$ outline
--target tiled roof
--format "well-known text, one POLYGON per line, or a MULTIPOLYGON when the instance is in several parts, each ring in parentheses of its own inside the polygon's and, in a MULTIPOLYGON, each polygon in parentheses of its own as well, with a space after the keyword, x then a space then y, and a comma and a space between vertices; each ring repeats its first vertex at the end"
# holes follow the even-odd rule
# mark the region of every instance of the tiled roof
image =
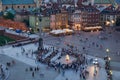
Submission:
POLYGON ((24 23, 11 21, 12 20, 7 20, 0 18, 0 26, 4 26, 3 27, 16 29, 25 30, 27 31, 28 29, 24 23))
POLYGON ((8 5, 11 4, 9 5, 15 4, 13 5, 22 4, 33 4, 34 2, 34 0, 2 0, 2 4, 4 5, 8 5))
POLYGON ((120 0, 115 0, 117 4, 120 4, 120 0))
POLYGON ((94 3, 97 4, 110 4, 110 0, 94 0, 94 3))
POLYGON ((111 15, 119 14, 120 12, 117 8, 116 10, 115 7, 111 5, 110 6, 104 9, 101 13, 102 14, 111 14, 109 15, 113 14, 111 15))
POLYGON ((81 11, 94 12, 99 12, 99 11, 96 7, 89 5, 82 5, 78 7, 75 9, 80 9, 81 11))

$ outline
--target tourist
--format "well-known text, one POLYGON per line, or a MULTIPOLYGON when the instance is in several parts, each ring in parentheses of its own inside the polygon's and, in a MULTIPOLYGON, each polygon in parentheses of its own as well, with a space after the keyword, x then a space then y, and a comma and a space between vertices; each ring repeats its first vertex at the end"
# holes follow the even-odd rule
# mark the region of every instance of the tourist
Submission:
POLYGON ((37 71, 39 71, 39 67, 37 67, 37 71))
POLYGON ((37 70, 36 66, 34 69, 35 73, 37 70))
POLYGON ((65 71, 63 69, 62 73, 63 77, 65 75, 65 71))
POLYGON ((16 56, 20 55, 18 54, 20 53, 16 53, 16 56))
POLYGON ((28 68, 26 68, 25 70, 27 73, 28 69, 28 68))
POLYGON ((30 67, 30 71, 33 71, 33 69, 34 68, 30 67))
POLYGON ((32 77, 34 77, 34 72, 32 72, 32 77))
POLYGON ((15 63, 15 61, 13 59, 12 62, 13 66, 15 63))

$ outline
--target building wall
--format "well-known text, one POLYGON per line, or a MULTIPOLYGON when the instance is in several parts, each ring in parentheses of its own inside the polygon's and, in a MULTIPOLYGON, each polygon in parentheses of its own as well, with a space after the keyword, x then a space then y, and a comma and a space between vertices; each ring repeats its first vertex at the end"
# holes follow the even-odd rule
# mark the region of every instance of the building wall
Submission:
POLYGON ((29 19, 29 15, 24 15, 16 14, 14 20, 16 21, 20 21, 20 22, 24 20, 28 20, 29 19))
POLYGON ((48 17, 43 16, 41 21, 39 21, 39 18, 37 16, 31 15, 29 17, 29 21, 30 27, 35 31, 33 32, 38 32, 37 29, 39 29, 41 27, 42 30, 44 27, 50 27, 50 18, 48 17))
POLYGON ((60 29, 61 25, 62 27, 61 23, 62 21, 61 17, 61 13, 59 13, 55 15, 55 27, 56 29, 60 29))
POLYGON ((68 26, 68 15, 67 11, 62 10, 61 13, 56 13, 58 14, 51 15, 50 20, 51 20, 50 25, 51 30, 52 29, 56 29, 67 28, 68 26))
POLYGON ((68 15, 67 11, 63 11, 65 10, 61 11, 61 25, 67 28, 68 26, 68 15))
POLYGON ((55 29, 55 15, 51 15, 50 18, 50 27, 51 29, 55 29))
POLYGON ((82 23, 83 27, 94 27, 100 25, 100 15, 98 11, 90 12, 84 11, 86 12, 84 12, 81 14, 82 18, 82 23))
POLYGON ((77 10, 71 15, 71 17, 70 21, 73 22, 72 27, 71 25, 72 29, 77 30, 81 30, 81 26, 82 28, 81 23, 81 11, 77 10))
POLYGON ((9 8, 14 8, 16 10, 20 9, 24 9, 31 8, 36 6, 36 4, 22 4, 18 5, 20 4, 16 5, 12 4, 14 5, 2 5, 2 9, 3 11, 9 8))
POLYGON ((2 10, 2 2, 0 2, 0 13, 2 10))
POLYGON ((41 20, 40 25, 42 28, 46 27, 50 27, 50 17, 42 17, 42 22, 41 20))
POLYGON ((35 18, 37 17, 30 15, 29 18, 29 23, 30 27, 34 30, 36 25, 35 18))
POLYGON ((119 15, 113 14, 101 14, 100 18, 100 22, 102 26, 115 26, 116 20, 118 16, 119 15))

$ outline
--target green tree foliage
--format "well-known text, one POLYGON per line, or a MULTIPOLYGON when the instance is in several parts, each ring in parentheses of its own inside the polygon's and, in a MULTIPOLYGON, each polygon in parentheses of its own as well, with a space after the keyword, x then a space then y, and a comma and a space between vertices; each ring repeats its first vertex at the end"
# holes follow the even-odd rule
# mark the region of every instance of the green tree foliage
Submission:
POLYGON ((27 26, 28 28, 29 26, 29 20, 25 19, 22 21, 22 22, 26 24, 27 26))
POLYGON ((3 16, 5 19, 9 19, 14 20, 15 15, 10 12, 5 12, 3 15, 3 16))

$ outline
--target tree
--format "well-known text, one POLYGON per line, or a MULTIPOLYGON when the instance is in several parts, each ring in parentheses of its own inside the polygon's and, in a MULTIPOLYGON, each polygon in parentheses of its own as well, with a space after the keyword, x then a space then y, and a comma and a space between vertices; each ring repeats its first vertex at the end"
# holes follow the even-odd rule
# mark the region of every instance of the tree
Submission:
POLYGON ((25 19, 21 22, 25 23, 29 28, 29 20, 25 19))
POLYGON ((4 12, 3 16, 5 19, 9 19, 14 20, 15 15, 10 12, 4 12))

